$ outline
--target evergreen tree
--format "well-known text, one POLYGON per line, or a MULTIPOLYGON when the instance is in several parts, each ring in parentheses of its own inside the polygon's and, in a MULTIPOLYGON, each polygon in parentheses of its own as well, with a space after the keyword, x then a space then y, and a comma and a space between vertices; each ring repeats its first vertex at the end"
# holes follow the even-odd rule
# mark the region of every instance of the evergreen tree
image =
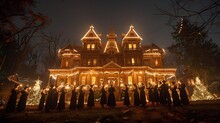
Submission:
POLYGON ((31 90, 28 97, 27 104, 30 105, 38 105, 40 100, 41 94, 41 85, 42 81, 40 81, 39 79, 35 81, 35 85, 34 86, 31 90))
POLYGON ((193 101, 202 100, 213 100, 214 98, 214 96, 208 91, 207 87, 202 84, 201 80, 197 77, 195 78, 195 82, 193 94, 191 97, 192 102, 193 101))
POLYGON ((197 25, 197 23, 192 23, 187 19, 185 19, 181 18, 181 21, 177 23, 177 24, 174 28, 173 26, 174 31, 172 34, 172 36, 175 41, 168 49, 171 53, 175 55, 176 60, 178 67, 178 69, 182 69, 181 71, 186 73, 186 72, 191 74, 195 77, 198 76, 206 80, 210 78, 207 78, 212 76, 210 75, 216 75, 215 72, 217 71, 216 67, 218 63, 219 54, 219 50, 218 45, 215 44, 208 36, 208 31, 204 28, 197 25))

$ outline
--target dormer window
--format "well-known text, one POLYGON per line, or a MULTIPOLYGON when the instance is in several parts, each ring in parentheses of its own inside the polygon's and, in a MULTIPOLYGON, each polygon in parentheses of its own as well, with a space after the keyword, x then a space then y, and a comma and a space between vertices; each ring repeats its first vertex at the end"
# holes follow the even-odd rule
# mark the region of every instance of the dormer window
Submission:
POLYGON ((128 49, 131 50, 136 50, 137 46, 136 44, 128 44, 128 49))
POLYGON ((91 50, 95 50, 95 44, 91 44, 91 50))
POLYGON ((128 46, 129 50, 132 50, 132 44, 129 44, 128 46))
POLYGON ((90 50, 91 45, 89 44, 87 44, 87 50, 90 50))
POLYGON ((136 50, 137 47, 136 44, 133 44, 133 50, 136 50))

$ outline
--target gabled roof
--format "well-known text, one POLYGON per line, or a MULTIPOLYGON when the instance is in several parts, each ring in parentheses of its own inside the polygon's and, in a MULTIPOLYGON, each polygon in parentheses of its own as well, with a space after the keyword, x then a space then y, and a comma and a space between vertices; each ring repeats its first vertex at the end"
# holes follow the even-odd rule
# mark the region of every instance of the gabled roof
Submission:
POLYGON ((66 45, 63 49, 62 47, 62 50, 67 49, 73 50, 74 49, 72 45, 70 44, 66 45))
POLYGON ((97 40, 101 41, 101 39, 97 34, 94 29, 94 26, 90 26, 90 28, 87 33, 83 36, 81 40, 88 39, 99 39, 97 40))
POLYGON ((121 66, 116 63, 112 61, 108 63, 103 66, 103 68, 121 68, 121 66))
POLYGON ((161 48, 155 44, 153 42, 150 47, 152 49, 157 49, 161 50, 161 48))
POLYGON ((123 37, 122 41, 126 39, 138 39, 142 40, 142 38, 138 35, 134 29, 134 26, 131 25, 129 30, 125 36, 123 37))
POLYGON ((105 47, 104 52, 105 52, 110 48, 116 49, 117 52, 119 52, 119 49, 117 44, 115 40, 114 41, 112 40, 110 41, 108 40, 105 47))

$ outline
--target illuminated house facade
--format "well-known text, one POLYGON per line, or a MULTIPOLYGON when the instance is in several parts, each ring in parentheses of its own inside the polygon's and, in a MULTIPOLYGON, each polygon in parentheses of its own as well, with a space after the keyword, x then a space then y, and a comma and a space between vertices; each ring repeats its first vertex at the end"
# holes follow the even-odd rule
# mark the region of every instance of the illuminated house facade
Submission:
POLYGON ((121 84, 126 84, 131 85, 135 83, 138 84, 143 83, 147 84, 149 82, 156 82, 156 83, 160 80, 169 80, 170 78, 175 79, 176 68, 167 68, 163 66, 163 59, 165 55, 165 51, 156 45, 152 44, 147 46, 141 46, 142 39, 131 25, 129 30, 126 34, 122 34, 122 39, 120 40, 117 39, 117 35, 112 31, 110 31, 106 38, 108 40, 104 42, 101 39, 101 35, 96 33, 93 26, 89 26, 91 27, 81 40, 83 46, 74 46, 70 44, 63 48, 58 51, 58 56, 61 61, 60 68, 56 69, 49 69, 50 74, 50 78, 48 84, 58 85, 63 82, 64 84, 73 85, 85 85, 89 84, 103 85, 112 84, 116 87, 120 87, 121 84))

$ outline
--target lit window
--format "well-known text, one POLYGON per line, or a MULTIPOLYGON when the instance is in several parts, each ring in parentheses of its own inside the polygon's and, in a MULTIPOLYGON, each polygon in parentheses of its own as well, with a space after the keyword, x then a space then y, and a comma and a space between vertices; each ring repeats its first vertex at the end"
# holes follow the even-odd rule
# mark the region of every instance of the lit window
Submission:
POLYGON ((133 66, 135 63, 135 59, 133 58, 131 60, 133 66))
POLYGON ((155 60, 155 66, 158 66, 158 60, 155 60))
POLYGON ((95 48, 95 44, 92 44, 91 46, 91 50, 94 50, 95 48))
POLYGON ((133 50, 136 50, 137 47, 136 44, 133 44, 133 50))
POLYGON ((65 63, 66 68, 67 67, 68 67, 69 64, 67 60, 65 63))
POLYGON ((88 65, 91 65, 91 60, 89 58, 88 63, 88 65))
POLYGON ((87 44, 87 50, 90 50, 90 44, 87 44))
POLYGON ((92 85, 96 84, 96 77, 93 76, 92 79, 92 84, 91 82, 92 85))
POLYGON ((86 83, 86 77, 84 75, 82 78, 82 83, 80 84, 85 85, 86 83))
POLYGON ((128 76, 128 85, 132 85, 132 76, 128 76))
POLYGON ((129 50, 132 50, 132 44, 129 44, 129 50))
POLYGON ((93 59, 93 65, 96 65, 97 64, 97 60, 95 59, 93 59))

